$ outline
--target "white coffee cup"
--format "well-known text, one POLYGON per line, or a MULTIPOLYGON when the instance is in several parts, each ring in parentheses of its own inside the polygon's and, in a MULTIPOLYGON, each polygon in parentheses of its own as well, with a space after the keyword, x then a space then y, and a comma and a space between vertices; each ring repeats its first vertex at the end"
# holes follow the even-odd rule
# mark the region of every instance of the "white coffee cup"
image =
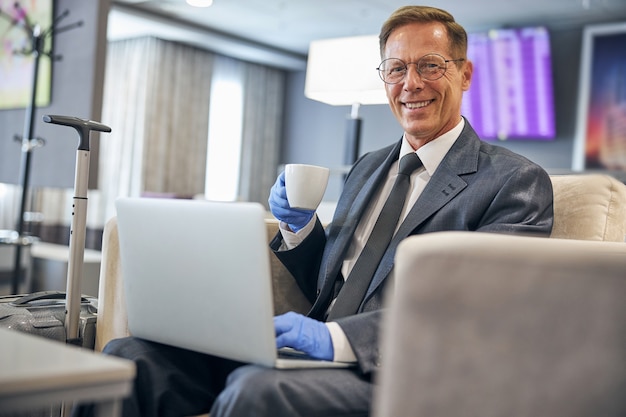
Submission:
POLYGON ((327 185, 330 171, 328 168, 319 166, 302 164, 287 164, 285 167, 285 184, 288 202, 291 207, 294 208, 313 210, 317 209, 324 195, 327 185))

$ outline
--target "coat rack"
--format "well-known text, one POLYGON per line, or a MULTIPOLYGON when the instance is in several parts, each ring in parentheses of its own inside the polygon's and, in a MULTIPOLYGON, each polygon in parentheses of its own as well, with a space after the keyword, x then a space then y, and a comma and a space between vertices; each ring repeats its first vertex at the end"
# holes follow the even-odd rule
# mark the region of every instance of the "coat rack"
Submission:
POLYGON ((34 120, 36 107, 37 85, 40 59, 42 55, 48 56, 53 61, 62 59, 60 55, 53 55, 51 51, 44 51, 46 38, 52 39, 54 35, 83 25, 83 21, 79 21, 63 27, 58 26, 61 21, 70 14, 68 9, 54 19, 50 27, 43 31, 38 24, 32 24, 26 11, 17 1, 14 5, 15 12, 12 16, 0 9, 0 17, 8 18, 12 25, 22 27, 30 40, 30 48, 13 52, 25 55, 34 55, 31 100, 26 110, 23 134, 21 139, 22 147, 20 170, 21 197, 16 228, 17 240, 15 246, 15 254, 11 290, 11 294, 17 294, 21 276, 21 260, 23 241, 24 223, 30 178, 30 170, 32 150, 43 145, 44 141, 34 136, 34 120))

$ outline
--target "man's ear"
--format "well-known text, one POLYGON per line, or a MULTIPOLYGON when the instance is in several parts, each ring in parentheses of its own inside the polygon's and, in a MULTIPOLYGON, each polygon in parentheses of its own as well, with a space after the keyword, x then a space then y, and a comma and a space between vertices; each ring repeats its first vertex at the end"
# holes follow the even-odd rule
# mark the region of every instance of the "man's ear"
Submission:
POLYGON ((462 68, 462 78, 463 76, 462 85, 462 90, 464 91, 468 91, 470 87, 473 73, 473 62, 468 60, 464 62, 464 64, 462 68))

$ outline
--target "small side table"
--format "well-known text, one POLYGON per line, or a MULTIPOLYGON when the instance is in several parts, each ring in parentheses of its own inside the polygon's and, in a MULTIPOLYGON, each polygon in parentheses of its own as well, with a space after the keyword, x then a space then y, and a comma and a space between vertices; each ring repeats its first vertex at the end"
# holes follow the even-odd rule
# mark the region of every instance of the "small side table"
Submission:
POLYGON ((64 403, 83 401, 96 403, 96 417, 115 417, 121 414, 121 400, 130 393, 135 375, 135 366, 133 362, 101 354, 84 349, 13 330, 0 329, 0 411, 5 412, 14 412, 35 410, 64 403))

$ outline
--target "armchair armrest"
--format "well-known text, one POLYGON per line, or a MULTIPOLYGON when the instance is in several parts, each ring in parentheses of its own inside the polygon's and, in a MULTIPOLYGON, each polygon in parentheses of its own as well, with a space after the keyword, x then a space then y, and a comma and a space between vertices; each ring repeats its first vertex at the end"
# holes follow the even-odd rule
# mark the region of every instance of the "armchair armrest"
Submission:
POLYGON ((98 318, 96 324, 95 350, 100 352, 110 340, 128 335, 126 304, 122 278, 119 251, 119 241, 117 227, 117 218, 113 217, 106 224, 103 232, 102 255, 98 295, 98 318))

